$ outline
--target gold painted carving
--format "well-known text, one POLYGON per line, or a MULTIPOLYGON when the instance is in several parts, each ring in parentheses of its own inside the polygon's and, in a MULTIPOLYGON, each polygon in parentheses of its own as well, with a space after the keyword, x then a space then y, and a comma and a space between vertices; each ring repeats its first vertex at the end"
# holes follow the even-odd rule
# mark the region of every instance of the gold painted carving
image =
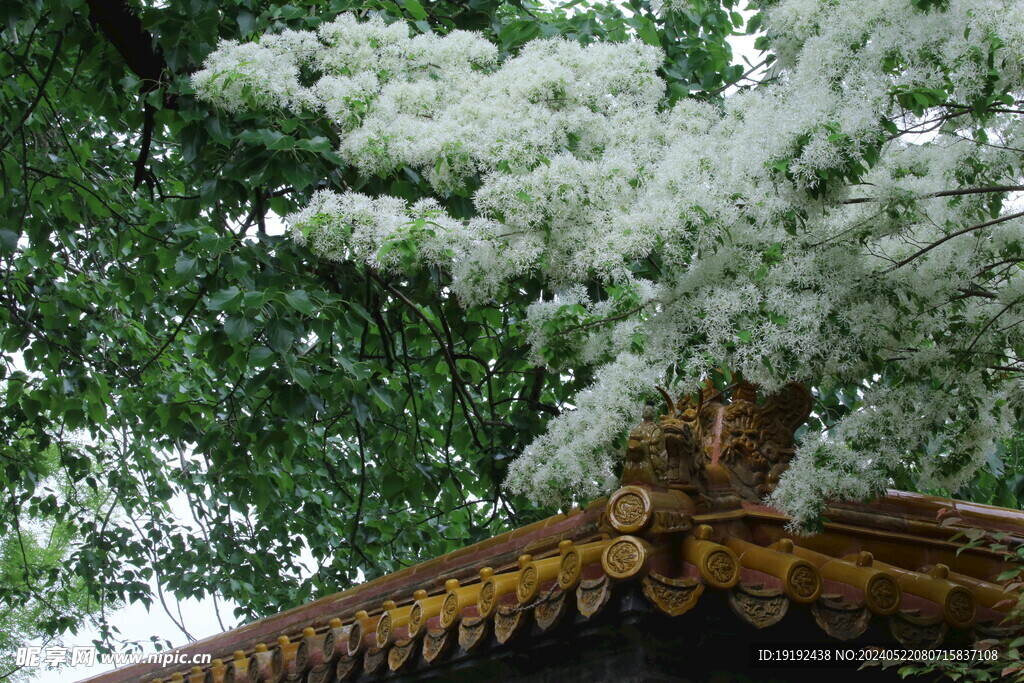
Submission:
POLYGON ((358 659, 355 657, 343 656, 340 657, 335 670, 335 674, 338 680, 344 680, 352 676, 358 670, 358 659))
MULTIPOLYGON (((301 672, 311 668, 310 647, 310 638, 304 632, 304 639, 299 644, 295 652, 294 665, 295 670, 301 672)), ((315 630, 309 635, 315 638, 315 630)), ((322 662, 322 649, 320 657, 322 662)), ((307 628, 306 631, 313 630, 307 628)))
POLYGON ((789 588, 794 596, 809 601, 815 599, 820 593, 821 584, 819 575, 808 565, 797 565, 792 571, 789 576, 789 588))
MULTIPOLYGON (((306 676, 306 683, 326 683, 339 680, 337 676, 336 667, 322 666, 311 670, 306 676)), ((212 680, 215 683, 219 680, 214 676, 212 680)), ((211 681, 211 678, 206 680, 211 681)))
POLYGON ((454 639, 453 631, 442 629, 431 629, 424 635, 422 652, 425 661, 431 663, 435 661, 445 654, 454 639))
POLYGON ((643 579, 642 588, 644 595, 659 609, 670 616, 680 616, 694 607, 704 590, 704 585, 695 579, 691 578, 681 578, 675 579, 652 573, 643 579))
POLYGON ((388 660, 388 666, 391 671, 397 671, 405 665, 413 651, 415 641, 409 640, 403 640, 395 643, 388 653, 387 662, 388 660))
POLYGON ((480 614, 489 614, 492 612, 495 595, 495 587, 493 582, 487 581, 481 586, 478 602, 478 610, 480 614))
POLYGON ((702 524, 697 527, 694 534, 683 539, 682 548, 682 560, 696 567, 704 583, 719 589, 731 589, 740 581, 740 563, 736 555, 729 547, 710 540, 713 531, 710 526, 702 524))
POLYGON ((211 663, 204 676, 204 683, 207 681, 213 681, 216 683, 224 683, 228 668, 224 664, 222 659, 218 658, 214 658, 211 663))
POLYGON ((503 644, 507 642, 519 632, 525 622, 524 613, 521 609, 511 609, 507 607, 499 606, 497 613, 494 618, 495 635, 499 643, 503 644))
POLYGON ((918 618, 905 613, 897 613, 889 618, 890 633, 902 644, 909 647, 934 647, 942 642, 947 632, 947 625, 942 619, 928 619, 918 618))
POLYGON ((349 632, 347 653, 350 655, 354 655, 360 652, 360 651, 363 646, 363 630, 361 622, 358 620, 353 623, 349 632))
POLYGON ((473 618, 468 618, 461 621, 459 627, 459 635, 458 639, 460 647, 465 651, 469 651, 473 649, 486 639, 487 632, 490 621, 489 619, 473 618))
POLYGON ((574 590, 583 578, 587 568, 600 563, 604 549, 613 541, 605 539, 581 545, 574 545, 562 556, 560 571, 557 577, 558 585, 561 590, 567 592, 574 590))
POLYGON ((662 428, 653 421, 655 410, 653 405, 648 404, 644 409, 641 424, 632 430, 628 438, 626 455, 621 479, 623 484, 634 482, 655 485, 667 485, 667 457, 665 449, 665 440, 662 428))
POLYGON ((722 404, 720 394, 705 397, 705 405, 710 408, 708 414, 702 413, 702 421, 716 424, 705 444, 710 460, 715 459, 728 470, 733 490, 746 500, 758 502, 773 491, 782 473, 786 470, 795 451, 793 435, 795 430, 807 420, 813 405, 813 400, 808 390, 800 384, 790 384, 782 391, 766 399, 763 405, 757 404, 757 388, 746 382, 742 382, 733 390, 731 404, 722 404))
POLYGON ((955 587, 951 591, 947 600, 947 610, 953 621, 953 625, 959 628, 965 628, 972 624, 976 616, 977 610, 977 601, 971 593, 962 587, 955 587))
POLYGON ((616 521, 624 526, 631 526, 639 523, 643 520, 646 506, 639 494, 629 493, 617 498, 611 510, 612 515, 616 521))
POLYGON ((680 397, 677 405, 673 403, 667 393, 659 389, 666 400, 669 408, 669 414, 660 416, 660 425, 664 433, 665 455, 667 462, 667 477, 669 485, 688 487, 695 490, 706 487, 705 467, 708 459, 703 448, 703 426, 700 417, 703 405, 703 400, 697 405, 690 396, 680 397))
POLYGON ((705 568, 708 575, 716 582, 723 585, 728 585, 734 580, 735 576, 739 569, 733 555, 724 550, 716 550, 706 555, 705 560, 705 568))
POLYGON ((390 611, 385 611, 379 619, 376 629, 376 644, 378 648, 385 648, 390 641, 392 622, 390 611))
POLYGON ((711 462, 725 467, 733 490, 743 499, 759 502, 774 489, 794 454, 794 431, 807 420, 813 404, 810 392, 803 385, 791 384, 759 405, 755 386, 742 381, 733 389, 730 403, 725 403, 722 393, 709 385, 702 392, 696 405, 691 397, 684 397, 675 402, 660 387, 670 410, 655 423, 653 405, 645 407, 641 424, 632 430, 628 439, 622 479, 623 483, 635 482, 656 486, 671 486, 705 494, 716 500, 722 497, 718 486, 710 493, 707 467, 711 462))
POLYGON ((790 601, 781 591, 741 585, 730 591, 728 599, 730 606, 736 614, 749 623, 757 628, 765 628, 776 624, 785 616, 790 601))
POLYGON ((628 542, 614 543, 608 554, 608 562, 609 566, 616 574, 625 575, 633 573, 635 567, 639 562, 640 558, 640 554, 636 545, 628 542))
POLYGON ((634 482, 658 486, 696 486, 701 483, 705 460, 702 447, 701 426, 698 416, 698 408, 689 397, 680 399, 678 408, 666 392, 659 388, 669 407, 669 413, 660 417, 658 423, 654 422, 655 408, 650 404, 644 407, 641 424, 632 430, 628 440, 622 478, 624 484, 634 482))
POLYGON ((720 450, 720 461, 728 465, 738 461, 752 459, 758 448, 758 443, 763 420, 756 402, 756 391, 752 385, 743 382, 733 390, 732 401, 722 409, 722 426, 720 450))
POLYGON ((250 666, 254 666, 241 650, 234 652, 233 660, 228 664, 225 675, 226 680, 231 682, 236 681, 245 681, 249 679, 249 674, 250 666))
POLYGON ((616 497, 614 501, 610 512, 612 520, 616 527, 639 528, 646 519, 647 513, 647 506, 641 495, 636 492, 628 491, 616 497))
POLYGON ((899 587, 891 577, 885 574, 877 574, 869 580, 865 594, 865 599, 869 608, 874 612, 882 614, 889 614, 897 608, 900 594, 899 587))
POLYGON ((363 660, 363 667, 366 672, 372 674, 380 670, 383 666, 386 660, 386 650, 375 648, 365 652, 363 660))
POLYGON ((336 619, 332 619, 329 623, 330 627, 325 635, 323 654, 323 660, 325 663, 342 654, 343 650, 349 646, 351 639, 350 637, 353 630, 358 628, 358 621, 348 625, 342 626, 340 620, 336 619))
POLYGON ((278 646, 272 652, 270 660, 270 667, 271 678, 275 680, 282 679, 285 673, 284 670, 285 665, 284 658, 284 648, 288 646, 290 650, 293 645, 287 636, 280 636, 278 646))
POLYGON ((531 565, 521 571, 516 591, 517 597, 520 603, 527 603, 535 596, 538 588, 538 577, 536 568, 531 565))
POLYGON ((591 580, 582 580, 576 591, 578 612, 586 618, 592 617, 600 612, 610 599, 610 583, 607 576, 601 576, 600 578, 591 580))
POLYGON ((411 634, 418 634, 422 626, 423 614, 422 605, 418 602, 411 608, 408 624, 408 632, 411 634))
POLYGON ((866 631, 872 615, 866 606, 842 603, 842 602, 822 599, 812 604, 811 611, 817 623, 829 636, 842 640, 849 640, 859 637, 866 631))
POLYGON ((646 564, 647 556, 647 551, 640 540, 631 536, 624 536, 615 540, 605 549, 602 559, 602 564, 607 574, 613 578, 624 579, 631 577, 641 572, 646 564))
POLYGON ((558 622, 565 612, 565 593, 556 589, 555 593, 546 600, 541 601, 534 607, 534 616, 537 623, 541 630, 545 631, 549 629, 558 622))
POLYGON ((440 624, 445 628, 450 628, 455 622, 459 615, 459 600, 456 593, 452 592, 446 596, 442 605, 440 624))
POLYGON ((274 676, 272 661, 272 655, 265 644, 259 643, 255 645, 253 655, 249 658, 247 667, 248 675, 251 679, 259 679, 257 678, 272 679, 274 676))
POLYGON ((561 562, 560 571, 558 577, 558 586, 564 590, 574 587, 578 581, 583 569, 578 550, 571 550, 562 557, 561 562))
POLYGON ((651 528, 651 532, 656 533, 670 533, 690 530, 693 525, 692 516, 678 511, 662 510, 654 512, 651 528))

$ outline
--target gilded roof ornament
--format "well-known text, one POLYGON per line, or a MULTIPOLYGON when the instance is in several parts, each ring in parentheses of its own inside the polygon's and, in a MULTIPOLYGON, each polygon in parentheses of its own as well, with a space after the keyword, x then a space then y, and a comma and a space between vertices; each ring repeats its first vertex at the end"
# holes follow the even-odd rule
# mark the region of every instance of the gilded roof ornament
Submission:
POLYGON ((685 395, 675 400, 659 386, 669 411, 654 420, 655 408, 651 403, 645 406, 641 423, 632 430, 628 439, 622 477, 623 484, 637 484, 678 489, 695 496, 707 506, 718 508, 729 498, 719 489, 728 488, 741 499, 758 503, 774 489, 794 454, 794 434, 810 414, 813 403, 810 392, 801 384, 793 383, 759 403, 757 387, 743 381, 731 386, 730 400, 725 402, 725 391, 717 391, 710 383, 700 393, 699 400, 685 395))

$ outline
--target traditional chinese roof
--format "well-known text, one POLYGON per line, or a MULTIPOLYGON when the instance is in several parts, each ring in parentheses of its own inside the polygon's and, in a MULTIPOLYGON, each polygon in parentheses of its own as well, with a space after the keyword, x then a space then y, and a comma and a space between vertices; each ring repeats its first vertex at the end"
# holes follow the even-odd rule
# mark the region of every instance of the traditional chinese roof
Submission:
POLYGON ((801 614, 821 638, 853 643, 868 634, 917 648, 948 642, 962 644, 1005 634, 1015 627, 1004 623, 1010 605, 997 577, 1006 568, 1000 556, 983 546, 965 548, 953 537, 965 527, 1007 534, 1006 543, 1024 542, 1024 512, 894 491, 870 503, 836 503, 826 507, 824 532, 798 537, 786 531, 791 519, 758 501, 771 490, 792 457, 793 431, 810 412, 810 394, 797 384, 759 404, 752 386, 740 384, 727 404, 719 393, 708 388, 698 400, 668 401, 670 412, 655 423, 651 409, 630 435, 623 475, 625 484, 609 497, 305 605, 181 648, 183 654, 210 654, 217 659, 203 669, 136 665, 90 679, 91 683, 186 680, 195 683, 242 681, 329 681, 405 673, 446 678, 506 649, 535 648, 546 634, 602 642, 593 624, 645 609, 680 627, 658 626, 661 637, 702 632, 702 624, 725 613, 730 622, 768 633, 789 614, 801 614), (940 517, 953 506, 957 514, 940 517))
POLYGON ((1024 513, 957 501, 960 522, 943 526, 936 515, 950 500, 894 491, 874 502, 830 505, 824 533, 798 538, 785 531, 789 519, 772 508, 746 501, 730 510, 696 513, 693 497, 679 490, 632 484, 582 510, 576 509, 345 591, 181 648, 181 653, 210 653, 216 658, 210 666, 190 670, 137 665, 89 679, 94 682, 187 680, 191 683, 234 681, 346 680, 362 674, 425 670, 486 649, 507 647, 529 631, 547 632, 561 623, 585 623, 627 592, 641 593, 654 609, 674 618, 700 624, 700 604, 711 594, 725 600, 735 617, 760 629, 777 624, 791 610, 807 610, 827 636, 843 641, 858 638, 871 624, 884 627, 894 641, 916 647, 990 637, 1002 633, 1006 595, 995 581, 1004 567, 998 557, 981 547, 956 553, 961 544, 949 539, 963 525, 1024 537, 1024 513))

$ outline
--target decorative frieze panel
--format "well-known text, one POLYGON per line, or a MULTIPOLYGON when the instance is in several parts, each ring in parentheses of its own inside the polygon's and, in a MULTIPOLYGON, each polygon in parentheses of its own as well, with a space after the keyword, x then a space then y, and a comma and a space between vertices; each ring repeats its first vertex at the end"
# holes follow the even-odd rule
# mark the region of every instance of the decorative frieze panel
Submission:
POLYGON ((652 572, 642 580, 643 593, 656 607, 666 614, 674 617, 684 614, 696 606, 698 600, 704 591, 705 585, 694 578, 670 578, 652 572))
POLYGON ((747 586, 740 584, 729 593, 728 602, 734 613, 748 623, 759 629, 767 628, 776 624, 786 615, 790 601, 781 590, 764 588, 759 586, 747 586))
POLYGON ((811 610, 817 624, 829 635, 841 641, 851 640, 860 636, 866 631, 872 617, 871 611, 864 605, 845 603, 837 599, 823 599, 811 605, 811 610))
POLYGON ((546 599, 539 601, 533 609, 535 620, 542 631, 550 630, 553 627, 560 621, 567 611, 566 594, 560 590, 556 589, 554 593, 546 599))
POLYGON ((600 613, 611 597, 611 584, 606 575, 594 580, 583 580, 576 589, 578 611, 585 617, 590 618, 600 613))

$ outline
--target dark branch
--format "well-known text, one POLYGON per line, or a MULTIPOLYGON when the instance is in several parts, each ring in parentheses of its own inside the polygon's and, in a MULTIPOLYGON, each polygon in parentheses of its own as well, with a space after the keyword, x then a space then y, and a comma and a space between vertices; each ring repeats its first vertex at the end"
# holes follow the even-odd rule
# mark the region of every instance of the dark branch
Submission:
MULTIPOLYGON (((973 188, 962 188, 951 190, 947 190, 925 195, 921 198, 936 198, 977 194, 996 193, 1005 193, 1019 191, 1024 191, 1024 186, 1020 185, 1006 185, 1002 186, 996 186, 973 188)), ((879 201, 879 198, 869 197, 855 197, 843 201, 843 204, 855 204, 875 202, 879 201)))
POLYGON ((1024 212, 1018 212, 968 227, 950 234, 937 241, 932 243, 892 266, 889 270, 895 270, 909 263, 922 255, 948 241, 956 237, 975 230, 981 229, 1017 218, 1024 217, 1024 212))
POLYGON ((167 66, 162 54, 150 33, 143 29, 141 21, 136 12, 125 0, 86 0, 90 10, 90 21, 98 27, 112 45, 121 55, 127 67, 143 81, 142 93, 148 93, 157 87, 167 66))
MULTIPOLYGON (((152 135, 155 122, 155 108, 148 101, 144 106, 144 124, 140 144, 140 151, 134 165, 134 172, 133 189, 137 189, 147 177, 146 168, 149 156, 152 140, 152 135)), ((150 188, 152 191, 152 180, 149 181, 150 188)))

